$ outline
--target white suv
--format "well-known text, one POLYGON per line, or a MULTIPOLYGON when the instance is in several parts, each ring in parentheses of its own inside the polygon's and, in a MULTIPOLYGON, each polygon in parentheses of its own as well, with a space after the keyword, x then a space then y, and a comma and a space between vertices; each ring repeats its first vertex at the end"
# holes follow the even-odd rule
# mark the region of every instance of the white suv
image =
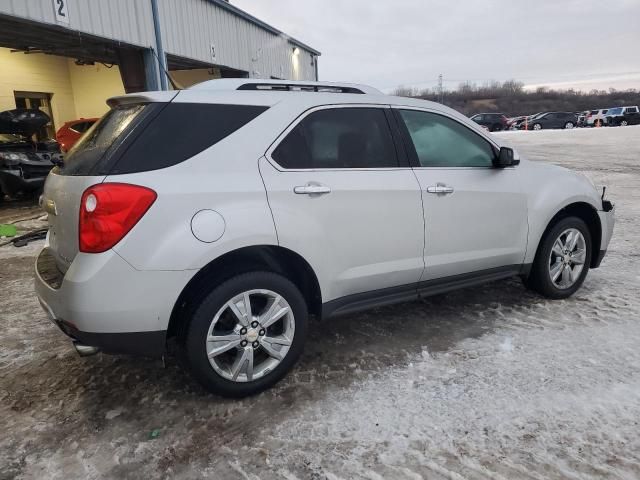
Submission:
POLYGON ((589 126, 605 126, 608 109, 600 109, 598 110, 591 110, 586 116, 586 124, 589 126))
POLYGON ((614 224, 613 208, 584 176, 559 167, 523 160, 468 118, 440 104, 384 95, 369 87, 341 84, 246 80, 213 80, 183 91, 133 94, 109 100, 112 109, 89 131, 47 179, 41 205, 49 213, 50 235, 36 262, 36 292, 46 313, 73 341, 79 353, 126 353, 163 356, 167 338, 175 336, 195 377, 212 391, 227 396, 244 396, 265 389, 284 376, 302 352, 309 316, 321 318, 404 301, 513 276, 521 276, 527 285, 549 298, 566 298, 580 287, 589 269, 597 267, 605 254, 614 224))

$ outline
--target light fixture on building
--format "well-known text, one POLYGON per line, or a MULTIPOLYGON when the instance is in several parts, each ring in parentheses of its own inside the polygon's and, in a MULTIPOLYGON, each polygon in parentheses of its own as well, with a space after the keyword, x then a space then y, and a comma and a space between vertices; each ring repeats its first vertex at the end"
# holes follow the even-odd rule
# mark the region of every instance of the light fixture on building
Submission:
POLYGON ((292 51, 294 56, 298 56, 300 51, 299 48, 294 46, 292 51))

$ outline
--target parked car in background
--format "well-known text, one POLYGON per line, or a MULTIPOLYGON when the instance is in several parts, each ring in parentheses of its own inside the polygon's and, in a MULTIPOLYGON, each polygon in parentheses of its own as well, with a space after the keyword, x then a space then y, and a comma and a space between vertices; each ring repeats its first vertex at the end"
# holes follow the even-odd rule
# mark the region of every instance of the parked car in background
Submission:
POLYGON ((516 130, 525 129, 531 129, 531 120, 542 114, 543 113, 536 113, 536 114, 519 117, 511 126, 511 129, 516 130))
POLYGON ((516 125, 526 117, 523 116, 518 116, 514 117, 508 118, 507 125, 507 129, 511 130, 516 128, 516 125))
POLYGON ((638 106, 628 106, 624 107, 618 107, 610 109, 607 114, 606 121, 608 125, 615 126, 622 126, 638 124, 638 118, 640 114, 638 106))
MULTIPOLYGON (((536 116, 529 120, 528 124, 528 128, 532 130, 553 129, 571 129, 575 127, 577 123, 577 119, 575 114, 571 112, 545 112, 536 116)), ((524 129, 524 126, 520 127, 524 129)))
POLYGON ((23 193, 38 191, 44 184, 46 177, 54 164, 62 162, 62 156, 58 143, 54 141, 34 142, 31 138, 33 134, 49 122, 50 118, 40 110, 18 109, 0 112, 0 200, 6 195, 13 196, 23 193))
POLYGON ((62 152, 68 152, 82 135, 98 121, 98 118, 88 118, 86 119, 83 118, 67 122, 57 131, 56 138, 61 147, 62 152))
POLYGON ((583 127, 587 126, 587 118, 590 113, 589 109, 588 111, 584 111, 577 114, 577 125, 575 125, 579 127, 583 127))
POLYGON ((586 121, 587 126, 606 126, 606 116, 609 109, 599 109, 597 110, 592 110, 587 114, 586 121))
POLYGON ((590 268, 598 267, 607 249, 614 225, 614 208, 585 176, 551 164, 526 161, 474 122, 444 105, 422 100, 384 95, 374 88, 358 85, 247 79, 210 80, 183 91, 137 93, 110 99, 111 110, 89 131, 47 179, 41 203, 49 215, 49 235, 35 265, 35 289, 43 309, 83 355, 99 352, 163 356, 167 338, 174 337, 186 363, 203 386, 220 395, 238 397, 254 394, 273 385, 291 369, 303 350, 310 317, 330 317, 519 275, 528 287, 551 299, 567 298, 579 289, 590 268))
POLYGON ((471 117, 471 120, 482 126, 487 128, 491 132, 499 131, 507 129, 508 119, 504 114, 500 113, 481 113, 475 115, 471 117))

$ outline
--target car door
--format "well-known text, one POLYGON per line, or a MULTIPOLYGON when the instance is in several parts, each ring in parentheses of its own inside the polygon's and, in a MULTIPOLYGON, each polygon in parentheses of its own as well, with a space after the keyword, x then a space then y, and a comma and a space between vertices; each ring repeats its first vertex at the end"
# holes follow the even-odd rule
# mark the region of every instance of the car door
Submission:
POLYGON ((393 287, 406 287, 414 291, 423 270, 424 227, 420 187, 406 159, 399 158, 390 128, 390 108, 378 106, 354 105, 350 106, 324 106, 306 112, 285 131, 260 161, 260 171, 264 181, 280 245, 302 256, 310 265, 318 277, 324 302, 359 293, 377 291, 393 287))
POLYGON ((540 119, 540 123, 544 126, 542 127, 549 129, 557 128, 557 117, 555 113, 548 113, 544 116, 540 119))
POLYGON ((422 192, 425 226, 425 271, 421 280, 426 281, 466 274, 502 270, 518 271, 524 259, 528 237, 527 198, 520 186, 520 175, 517 167, 497 168, 492 166, 498 149, 491 141, 457 120, 436 111, 398 108, 395 115, 400 125, 422 192))

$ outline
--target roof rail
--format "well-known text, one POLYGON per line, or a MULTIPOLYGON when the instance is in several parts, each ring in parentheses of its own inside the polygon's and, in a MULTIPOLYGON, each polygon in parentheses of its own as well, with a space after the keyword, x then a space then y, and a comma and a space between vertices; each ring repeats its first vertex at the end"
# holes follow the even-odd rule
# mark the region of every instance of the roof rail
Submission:
POLYGON ((191 87, 191 89, 206 90, 228 90, 261 91, 286 91, 309 92, 340 93, 365 94, 372 94, 381 95, 382 92, 372 87, 364 85, 337 82, 295 81, 268 79, 243 79, 223 79, 211 80, 200 83, 191 87))

